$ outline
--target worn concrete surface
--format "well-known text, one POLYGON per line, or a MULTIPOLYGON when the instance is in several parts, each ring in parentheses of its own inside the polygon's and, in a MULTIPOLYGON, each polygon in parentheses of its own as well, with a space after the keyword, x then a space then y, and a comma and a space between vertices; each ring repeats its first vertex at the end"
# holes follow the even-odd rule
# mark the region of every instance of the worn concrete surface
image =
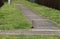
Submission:
POLYGON ((19 9, 23 12, 24 16, 26 16, 27 19, 31 22, 33 27, 35 28, 33 29, 60 29, 60 27, 55 23, 47 19, 42 16, 38 15, 38 14, 27 7, 21 4, 17 6, 19 7, 19 9))

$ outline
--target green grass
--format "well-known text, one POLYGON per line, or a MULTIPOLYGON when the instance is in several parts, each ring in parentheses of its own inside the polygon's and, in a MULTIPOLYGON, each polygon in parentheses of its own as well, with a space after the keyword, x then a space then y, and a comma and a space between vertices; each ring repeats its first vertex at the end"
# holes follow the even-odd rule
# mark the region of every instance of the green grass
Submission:
POLYGON ((60 25, 60 10, 58 10, 46 7, 46 6, 36 4, 36 3, 29 2, 25 0, 17 0, 16 3, 24 4, 25 5, 32 9, 32 10, 37 12, 39 14, 49 19, 54 21, 55 22, 60 25))
POLYGON ((0 35, 0 39, 60 39, 60 35, 0 35))
POLYGON ((31 28, 31 24, 30 23, 25 17, 22 12, 18 9, 16 5, 14 5, 13 1, 9 6, 6 2, 2 8, 0 8, 0 30, 6 30, 19 29, 30 29, 31 28))

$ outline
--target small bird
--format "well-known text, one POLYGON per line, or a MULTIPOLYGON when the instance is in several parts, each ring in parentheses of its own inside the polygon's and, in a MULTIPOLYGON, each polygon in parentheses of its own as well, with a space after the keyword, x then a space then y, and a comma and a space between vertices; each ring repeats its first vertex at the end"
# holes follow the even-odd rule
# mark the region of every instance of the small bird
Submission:
POLYGON ((35 28, 33 26, 30 28, 35 28))

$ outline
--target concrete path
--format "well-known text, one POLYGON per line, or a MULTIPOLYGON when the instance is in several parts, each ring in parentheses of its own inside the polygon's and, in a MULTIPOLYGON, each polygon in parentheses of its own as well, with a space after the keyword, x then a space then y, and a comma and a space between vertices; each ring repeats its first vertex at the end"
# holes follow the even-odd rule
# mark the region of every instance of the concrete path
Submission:
POLYGON ((22 9, 21 10, 26 17, 32 24, 32 25, 34 28, 35 29, 59 29, 60 27, 55 23, 50 20, 47 19, 39 15, 38 14, 27 7, 21 4, 17 6, 20 8, 18 9, 22 9))
POLYGON ((56 30, 48 29, 30 29, 28 30, 26 29, 22 30, 0 30, 0 34, 4 34, 15 35, 23 35, 21 34, 26 35, 60 35, 60 30, 56 30))

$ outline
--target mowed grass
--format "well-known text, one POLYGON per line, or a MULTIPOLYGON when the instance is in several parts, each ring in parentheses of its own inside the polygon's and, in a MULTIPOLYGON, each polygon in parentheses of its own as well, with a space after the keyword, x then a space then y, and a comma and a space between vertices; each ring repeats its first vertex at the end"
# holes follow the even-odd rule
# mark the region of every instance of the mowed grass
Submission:
POLYGON ((60 39, 60 35, 0 35, 0 39, 60 39))
POLYGON ((21 11, 21 10, 18 9, 16 5, 13 4, 15 3, 11 3, 10 5, 7 3, 5 3, 3 7, 0 8, 0 30, 6 30, 19 29, 30 29, 31 28, 31 24, 26 18, 21 11))
POLYGON ((15 2, 26 5, 27 6, 32 9, 32 10, 45 17, 49 19, 54 21, 55 22, 59 25, 60 25, 60 10, 53 9, 42 5, 39 5, 35 3, 30 2, 26 0, 18 0, 15 2))

